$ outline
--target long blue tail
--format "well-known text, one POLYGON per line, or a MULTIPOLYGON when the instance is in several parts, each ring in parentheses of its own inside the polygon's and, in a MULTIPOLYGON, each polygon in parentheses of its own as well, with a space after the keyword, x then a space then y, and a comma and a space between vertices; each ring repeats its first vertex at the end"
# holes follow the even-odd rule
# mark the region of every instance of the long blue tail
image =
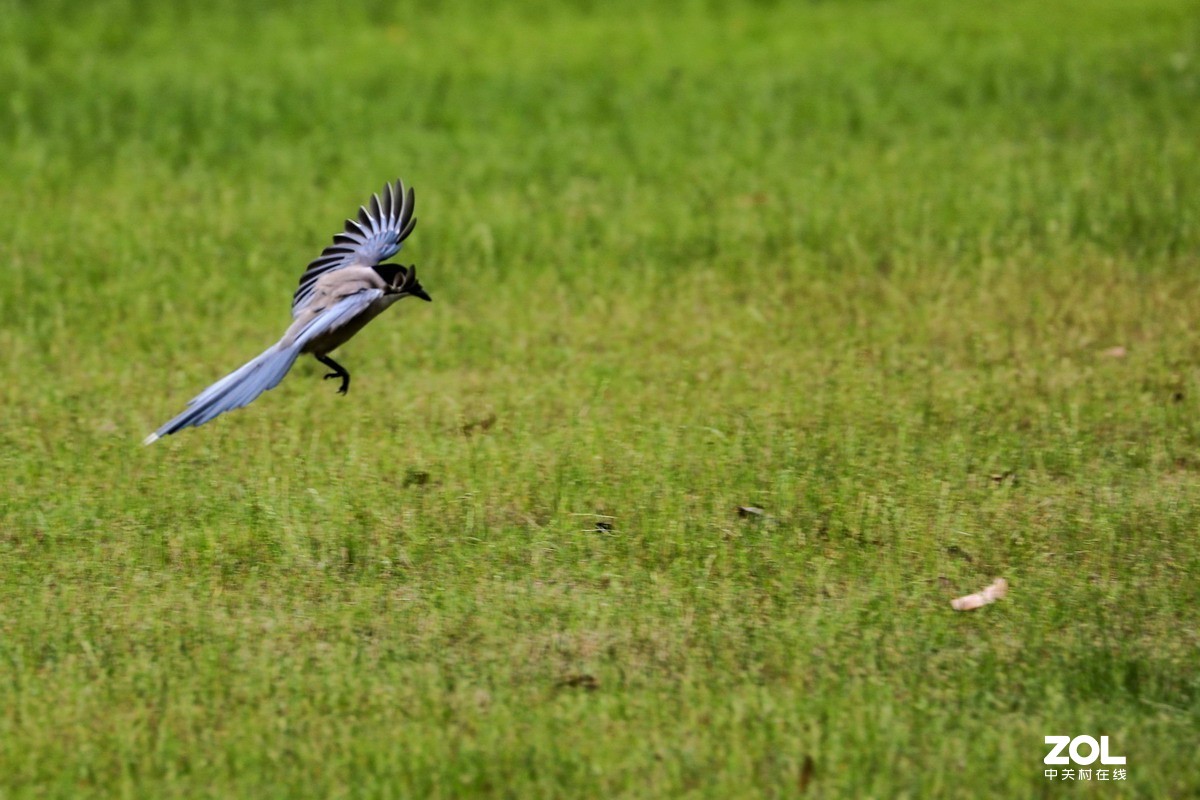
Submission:
POLYGON ((249 362, 210 386, 189 402, 186 410, 163 425, 143 441, 143 445, 149 445, 163 436, 170 435, 190 426, 199 426, 226 412, 246 406, 264 392, 273 388, 283 379, 300 353, 300 347, 296 345, 285 347, 277 343, 249 362))

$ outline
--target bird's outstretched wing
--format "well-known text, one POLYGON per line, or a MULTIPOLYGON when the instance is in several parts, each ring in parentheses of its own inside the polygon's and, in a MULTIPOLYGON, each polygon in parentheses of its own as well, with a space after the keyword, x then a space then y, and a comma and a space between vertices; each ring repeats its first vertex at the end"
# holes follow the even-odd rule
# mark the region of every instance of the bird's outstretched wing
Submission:
POLYGON ((360 208, 357 219, 347 219, 344 232, 334 235, 332 245, 326 247, 318 258, 310 263, 300 279, 292 304, 292 316, 297 317, 311 299, 316 281, 325 273, 349 266, 375 266, 399 252, 403 241, 411 232, 417 221, 413 216, 415 197, 412 188, 406 190, 400 179, 393 184, 386 184, 381 194, 373 195, 368 205, 360 208))

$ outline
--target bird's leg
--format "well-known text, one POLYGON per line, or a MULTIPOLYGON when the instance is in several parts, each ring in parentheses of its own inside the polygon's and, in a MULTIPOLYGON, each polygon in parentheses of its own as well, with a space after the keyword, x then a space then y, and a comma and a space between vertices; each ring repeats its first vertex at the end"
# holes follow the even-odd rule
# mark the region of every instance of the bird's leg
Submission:
POLYGON ((350 373, 343 367, 331 358, 324 355, 315 355, 316 359, 335 371, 325 375, 323 379, 341 378, 342 382, 338 392, 344 395, 347 393, 350 382, 350 373))

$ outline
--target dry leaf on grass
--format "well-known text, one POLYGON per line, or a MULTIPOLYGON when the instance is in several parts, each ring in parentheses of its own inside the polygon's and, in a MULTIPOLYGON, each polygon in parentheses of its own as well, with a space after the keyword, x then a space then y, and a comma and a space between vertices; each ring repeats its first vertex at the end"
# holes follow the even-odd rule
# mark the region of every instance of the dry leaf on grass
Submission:
POLYGON ((498 419, 496 414, 492 412, 487 417, 469 422, 460 427, 461 433, 465 436, 470 436, 477 432, 486 432, 491 429, 498 419))
POLYGON ((589 674, 569 674, 560 679, 555 685, 561 688, 580 688, 590 692, 598 689, 600 685, 598 679, 589 674))
POLYGON ((999 578, 986 588, 979 592, 953 599, 950 604, 955 611, 970 611, 992 603, 1006 595, 1009 586, 1005 579, 999 578))
POLYGON ((763 508, 755 506, 738 506, 736 512, 739 518, 750 521, 759 523, 767 527, 774 527, 779 524, 778 519, 772 515, 766 512, 763 508))
POLYGON ((806 754, 803 761, 798 777, 798 794, 804 794, 807 790, 812 781, 815 774, 815 764, 812 756, 806 754))
POLYGON ((408 468, 401 482, 402 489, 414 486, 424 486, 429 483, 431 477, 429 472, 412 468, 408 468))

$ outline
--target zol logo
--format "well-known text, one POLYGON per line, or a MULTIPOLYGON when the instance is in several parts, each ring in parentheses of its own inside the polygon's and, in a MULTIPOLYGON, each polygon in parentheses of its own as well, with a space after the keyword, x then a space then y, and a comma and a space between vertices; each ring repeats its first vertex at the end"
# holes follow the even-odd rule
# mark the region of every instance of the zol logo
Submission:
POLYGON ((1126 764, 1125 756, 1110 756, 1109 751, 1109 737, 1101 736, 1098 744, 1094 737, 1087 735, 1073 737, 1065 736, 1045 736, 1045 743, 1054 746, 1044 760, 1046 765, 1066 765, 1072 763, 1083 765, 1090 765, 1099 757, 1101 764, 1110 765, 1126 764), (1081 745, 1087 745, 1088 751, 1085 756, 1081 751, 1081 745), (1064 749, 1068 750, 1069 758, 1060 754, 1064 749))

